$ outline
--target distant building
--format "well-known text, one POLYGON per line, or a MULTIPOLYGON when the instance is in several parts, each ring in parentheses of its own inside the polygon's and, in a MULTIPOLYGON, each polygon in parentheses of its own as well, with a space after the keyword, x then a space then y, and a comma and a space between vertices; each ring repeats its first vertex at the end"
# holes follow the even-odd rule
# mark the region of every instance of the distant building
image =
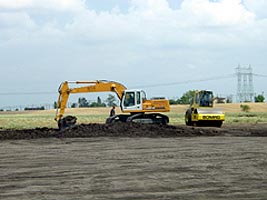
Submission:
POLYGON ((226 101, 226 98, 220 97, 215 97, 214 99, 214 103, 220 104, 224 103, 225 105, 226 101))

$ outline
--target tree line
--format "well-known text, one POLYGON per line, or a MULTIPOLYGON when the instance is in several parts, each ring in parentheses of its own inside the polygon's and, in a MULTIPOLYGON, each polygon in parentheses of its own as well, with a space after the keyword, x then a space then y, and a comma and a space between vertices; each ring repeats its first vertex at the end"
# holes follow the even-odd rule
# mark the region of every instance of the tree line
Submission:
MULTIPOLYGON (((77 103, 73 103, 71 104, 71 108, 75 108, 79 107, 77 108, 90 107, 105 107, 109 106, 107 107, 117 106, 116 101, 116 97, 113 95, 109 94, 106 100, 105 101, 101 101, 103 100, 98 96, 96 101, 90 103, 85 97, 81 97, 79 98, 77 103)), ((56 104, 55 105, 56 107, 56 104)))
MULTIPOLYGON (((181 96, 181 97, 175 100, 176 99, 171 99, 169 100, 170 104, 170 105, 181 104, 190 104, 190 100, 194 97, 195 90, 190 90, 186 92, 181 96)), ((265 101, 265 97, 261 94, 258 95, 254 97, 254 101, 257 103, 258 102, 263 102, 265 101)), ((229 96, 225 98, 227 100, 224 102, 229 103, 233 103, 233 100, 231 96, 229 96)))
MULTIPOLYGON (((96 101, 90 102, 84 97, 80 97, 76 103, 72 103, 70 106, 71 108, 88 107, 107 107, 118 106, 116 102, 117 102, 116 96, 109 94, 107 98, 103 101, 102 100, 99 96, 97 97, 96 101)), ((186 92, 179 98, 177 99, 169 99, 170 105, 183 104, 190 104, 190 100, 194 97, 195 90, 190 90, 186 92)), ((254 99, 255 102, 263 102, 265 101, 265 97, 261 94, 258 95, 254 97, 254 99)), ((43 106, 39 106, 35 107, 25 107, 24 110, 43 110, 47 109, 43 106)), ((226 99, 226 103, 232 103, 232 97, 227 97, 226 99)), ((56 108, 58 103, 54 102, 54 105, 50 106, 56 108)), ((17 108, 13 110, 22 110, 22 108, 20 109, 17 108)), ((4 109, 0 109, 0 111, 5 111, 4 109)), ((7 109, 6 111, 11 111, 11 109, 7 109)))
MULTIPOLYGON (((81 97, 79 98, 77 103, 73 103, 71 106, 72 108, 77 107, 104 107, 109 106, 107 107, 117 106, 116 101, 116 97, 113 95, 109 94, 106 100, 103 103, 100 97, 97 97, 97 101, 95 102, 90 103, 85 99, 87 98, 81 97)), ((191 99, 194 97, 195 91, 196 90, 190 90, 186 92, 179 98, 177 99, 169 99, 169 101, 170 105, 183 104, 190 104, 191 99)), ((263 95, 258 95, 254 97, 255 102, 264 102, 265 99, 263 95)), ((230 96, 225 98, 225 103, 232 103, 233 101, 232 96, 230 96)), ((223 103, 221 102, 220 102, 218 103, 223 103)))

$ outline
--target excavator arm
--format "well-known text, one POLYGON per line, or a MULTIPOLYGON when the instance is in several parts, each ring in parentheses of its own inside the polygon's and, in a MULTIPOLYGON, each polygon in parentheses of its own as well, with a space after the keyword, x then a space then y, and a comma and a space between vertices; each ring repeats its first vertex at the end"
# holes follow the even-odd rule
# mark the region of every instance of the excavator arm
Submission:
POLYGON ((57 102, 57 108, 55 120, 59 122, 63 116, 65 111, 69 96, 72 93, 80 93, 101 92, 115 92, 117 96, 121 101, 123 94, 123 93, 126 89, 127 88, 123 85, 117 82, 113 81, 100 80, 97 80, 93 81, 68 81, 62 82, 58 90, 59 94, 57 102), (78 85, 80 84, 84 86, 78 87, 70 88, 70 84, 74 84, 78 85))

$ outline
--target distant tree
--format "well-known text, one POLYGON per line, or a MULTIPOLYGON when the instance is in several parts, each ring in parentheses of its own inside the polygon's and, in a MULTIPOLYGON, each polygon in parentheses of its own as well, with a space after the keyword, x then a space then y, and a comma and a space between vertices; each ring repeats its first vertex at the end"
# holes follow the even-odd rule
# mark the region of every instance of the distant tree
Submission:
POLYGON ((255 102, 264 102, 265 98, 263 95, 259 95, 254 98, 255 102))
POLYGON ((78 107, 77 103, 72 103, 71 106, 71 108, 77 108, 78 107))
POLYGON ((227 95, 226 102, 227 103, 233 103, 233 95, 229 95, 228 97, 227 95))
POLYGON ((170 106, 171 105, 173 105, 178 104, 177 100, 171 99, 169 101, 170 106))
POLYGON ((249 105, 245 105, 241 104, 240 107, 243 113, 244 112, 249 112, 251 108, 250 107, 249 105))
POLYGON ((89 104, 89 107, 106 107, 106 104, 104 103, 102 103, 102 101, 100 97, 98 95, 97 100, 97 102, 93 102, 89 104))
POLYGON ((81 107, 89 107, 89 104, 87 100, 85 99, 87 98, 81 97, 78 99, 78 106, 81 107))
POLYGON ((27 110, 45 110, 45 107, 43 106, 39 107, 26 107, 24 108, 25 112, 27 110))
POLYGON ((57 107, 57 102, 55 100, 53 105, 54 109, 58 108, 57 107))
POLYGON ((100 104, 98 105, 102 104, 102 101, 100 97, 98 95, 97 100, 97 104, 100 104))
POLYGON ((109 94, 106 100, 107 104, 109 107, 116 106, 118 105, 115 103, 116 101, 116 97, 113 95, 109 94))
POLYGON ((195 91, 196 90, 190 90, 188 91, 182 95, 183 96, 179 99, 177 101, 178 104, 190 104, 190 100, 194 97, 195 91))
POLYGON ((106 107, 106 104, 104 103, 93 102, 88 106, 91 107, 106 107))

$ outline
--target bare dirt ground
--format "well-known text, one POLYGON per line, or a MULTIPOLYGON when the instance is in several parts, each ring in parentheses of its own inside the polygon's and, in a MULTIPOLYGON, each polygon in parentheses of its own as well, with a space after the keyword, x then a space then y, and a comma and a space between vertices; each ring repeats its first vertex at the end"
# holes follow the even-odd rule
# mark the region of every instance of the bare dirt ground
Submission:
POLYGON ((211 199, 267 199, 267 136, 267 124, 225 126, 221 128, 204 127, 200 128, 181 126, 163 126, 132 124, 107 125, 103 124, 83 124, 61 132, 55 129, 5 130, 0 131, 0 199, 8 200, 23 199, 27 200, 44 199, 123 199, 211 199))

